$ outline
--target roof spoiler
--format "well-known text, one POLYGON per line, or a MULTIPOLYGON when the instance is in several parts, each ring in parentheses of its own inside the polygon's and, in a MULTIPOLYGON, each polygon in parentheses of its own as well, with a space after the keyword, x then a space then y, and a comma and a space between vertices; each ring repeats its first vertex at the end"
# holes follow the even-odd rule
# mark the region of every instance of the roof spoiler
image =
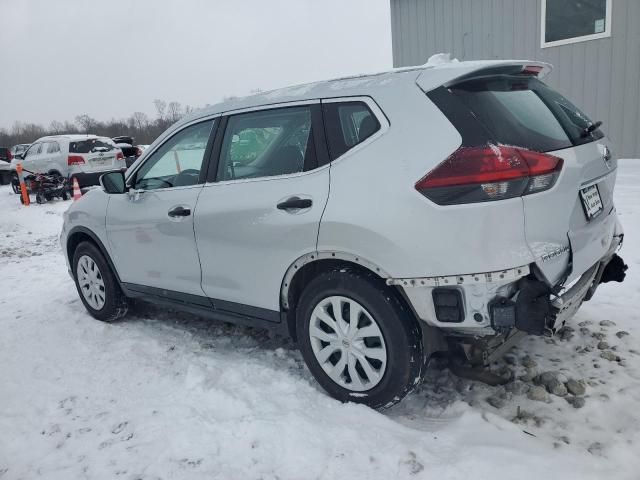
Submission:
POLYGON ((426 92, 442 86, 449 87, 469 80, 502 75, 512 75, 533 76, 541 78, 550 73, 553 67, 549 63, 521 60, 523 61, 484 61, 451 63, 424 69, 422 73, 417 77, 416 82, 421 89, 426 92))

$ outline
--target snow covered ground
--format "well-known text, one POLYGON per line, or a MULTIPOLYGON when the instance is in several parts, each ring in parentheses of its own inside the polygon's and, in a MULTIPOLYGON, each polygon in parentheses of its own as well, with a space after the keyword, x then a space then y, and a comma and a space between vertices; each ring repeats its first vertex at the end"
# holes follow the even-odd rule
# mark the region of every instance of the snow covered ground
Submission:
POLYGON ((56 202, 23 208, 8 187, 0 187, 0 479, 156 478, 282 479, 469 478, 482 479, 599 478, 637 479, 640 475, 640 314, 637 308, 640 290, 640 161, 621 161, 616 198, 618 210, 627 233, 622 255, 630 267, 625 284, 603 284, 592 301, 585 304, 561 339, 528 338, 504 362, 518 376, 539 373, 553 371, 586 383, 585 405, 577 409, 563 397, 543 394, 544 402, 530 399, 533 382, 520 380, 506 387, 491 387, 454 377, 446 371, 431 370, 425 383, 401 404, 382 414, 359 405, 337 403, 322 392, 305 367, 292 342, 249 328, 230 326, 156 308, 137 308, 126 321, 109 325, 94 321, 84 310, 66 270, 57 237, 67 202, 56 202))

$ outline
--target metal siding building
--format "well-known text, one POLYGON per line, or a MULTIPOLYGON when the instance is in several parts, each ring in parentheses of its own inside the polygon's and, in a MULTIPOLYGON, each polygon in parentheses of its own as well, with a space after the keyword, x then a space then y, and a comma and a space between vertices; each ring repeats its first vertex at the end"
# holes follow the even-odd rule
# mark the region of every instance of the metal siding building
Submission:
POLYGON ((542 0, 391 0, 391 14, 394 67, 423 64, 433 53, 448 52, 460 60, 497 59, 527 59, 544 61, 553 64, 554 70, 544 81, 571 100, 594 120, 603 120, 603 129, 612 140, 618 157, 640 157, 640 0, 612 0, 610 37, 551 47, 541 48, 542 0))

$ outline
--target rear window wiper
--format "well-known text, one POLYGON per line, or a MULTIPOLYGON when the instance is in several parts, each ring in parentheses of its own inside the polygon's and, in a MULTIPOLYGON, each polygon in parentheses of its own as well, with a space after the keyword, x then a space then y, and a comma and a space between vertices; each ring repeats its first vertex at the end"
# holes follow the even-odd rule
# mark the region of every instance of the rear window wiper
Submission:
POLYGON ((597 121, 584 128, 581 133, 581 137, 583 138, 588 136, 593 132, 602 126, 603 122, 601 121, 597 121))

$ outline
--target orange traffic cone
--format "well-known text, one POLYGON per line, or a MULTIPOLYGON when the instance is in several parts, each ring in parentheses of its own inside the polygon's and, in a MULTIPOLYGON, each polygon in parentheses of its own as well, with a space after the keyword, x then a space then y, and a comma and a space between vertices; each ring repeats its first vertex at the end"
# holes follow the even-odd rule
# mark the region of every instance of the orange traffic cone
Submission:
POLYGON ((73 200, 75 201, 81 198, 82 194, 76 177, 73 177, 73 200))

